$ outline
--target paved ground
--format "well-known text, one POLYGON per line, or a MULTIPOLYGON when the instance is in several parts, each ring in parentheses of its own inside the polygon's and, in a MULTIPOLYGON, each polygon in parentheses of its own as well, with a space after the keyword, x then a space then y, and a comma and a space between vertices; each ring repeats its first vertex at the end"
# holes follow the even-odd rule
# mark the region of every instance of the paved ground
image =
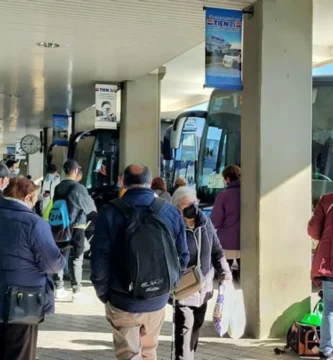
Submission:
MULTIPOLYGON (((96 298, 92 287, 89 281, 85 281, 84 290, 87 296, 78 303, 72 303, 70 298, 66 301, 57 304, 57 314, 47 320, 41 327, 38 345, 38 360, 76 360, 80 359, 91 360, 99 360, 114 359, 111 329, 105 320, 103 306, 96 298)), ((267 360, 296 358, 290 354, 281 356, 274 355, 273 350, 277 345, 282 345, 277 341, 238 340, 222 339, 217 337, 211 321, 214 302, 212 299, 207 315, 207 320, 203 329, 200 343, 196 359, 201 360, 241 360, 254 359, 267 360)), ((170 359, 172 319, 171 307, 168 308, 166 321, 160 336, 158 359, 163 360, 170 359)))

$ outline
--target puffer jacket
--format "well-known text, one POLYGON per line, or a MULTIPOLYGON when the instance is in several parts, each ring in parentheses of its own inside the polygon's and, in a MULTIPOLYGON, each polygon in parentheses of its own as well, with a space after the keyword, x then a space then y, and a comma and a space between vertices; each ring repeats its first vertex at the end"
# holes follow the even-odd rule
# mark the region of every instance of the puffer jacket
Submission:
POLYGON ((315 240, 319 240, 319 243, 315 251, 315 252, 312 264, 311 277, 316 284, 320 285, 321 280, 329 281, 333 281, 333 193, 324 195, 319 201, 314 211, 314 213, 308 225, 308 234, 315 240))
POLYGON ((45 313, 54 313, 54 307, 53 285, 48 276, 58 272, 64 268, 65 264, 65 260, 54 241, 49 224, 22 203, 17 201, 0 198, 0 258, 1 262, 0 293, 0 314, 3 314, 5 293, 7 286, 18 286, 45 287, 46 291, 45 308, 45 313))
POLYGON ((192 230, 188 228, 186 230, 188 247, 190 254, 190 260, 187 267, 195 266, 197 264, 198 250, 197 245, 200 231, 202 232, 201 237, 201 270, 205 280, 205 286, 201 291, 181 301, 177 301, 177 305, 185 306, 200 307, 213 297, 213 288, 214 270, 215 268, 219 280, 232 280, 232 275, 213 225, 211 221, 200 209, 196 222, 196 228, 192 230))

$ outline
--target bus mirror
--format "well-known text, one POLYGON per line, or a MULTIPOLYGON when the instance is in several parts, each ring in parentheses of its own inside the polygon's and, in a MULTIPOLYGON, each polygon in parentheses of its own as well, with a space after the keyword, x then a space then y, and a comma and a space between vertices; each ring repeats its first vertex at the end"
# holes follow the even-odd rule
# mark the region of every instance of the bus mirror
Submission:
POLYGON ((175 122, 171 131, 170 142, 170 147, 173 149, 179 149, 181 140, 182 133, 184 126, 185 123, 187 119, 187 117, 183 117, 181 118, 177 118, 175 122))

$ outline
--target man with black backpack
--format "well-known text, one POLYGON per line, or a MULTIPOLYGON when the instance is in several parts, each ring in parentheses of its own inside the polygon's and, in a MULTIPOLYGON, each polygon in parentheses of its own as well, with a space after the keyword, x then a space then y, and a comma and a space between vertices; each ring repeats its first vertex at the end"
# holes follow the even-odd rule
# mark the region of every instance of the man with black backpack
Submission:
POLYGON ((123 180, 126 191, 123 197, 113 201, 102 209, 98 217, 94 239, 92 245, 91 265, 92 273, 91 279, 100 300, 106 304, 106 316, 112 327, 116 359, 137 359, 141 358, 156 359, 156 352, 159 334, 164 321, 165 307, 168 301, 170 292, 174 290, 182 273, 186 268, 189 258, 184 225, 182 217, 177 209, 163 200, 155 197, 154 192, 150 189, 151 177, 149 169, 142 165, 131 165, 125 169, 123 180))

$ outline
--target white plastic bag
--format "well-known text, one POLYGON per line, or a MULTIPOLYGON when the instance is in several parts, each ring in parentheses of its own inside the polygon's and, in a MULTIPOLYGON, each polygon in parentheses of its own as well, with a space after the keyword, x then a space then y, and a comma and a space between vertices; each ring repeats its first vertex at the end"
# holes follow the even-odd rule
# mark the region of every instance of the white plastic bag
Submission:
POLYGON ((233 339, 239 339, 244 335, 246 324, 246 319, 245 308, 244 304, 243 291, 241 290, 235 290, 233 296, 233 307, 232 312, 230 318, 228 332, 229 336, 233 339))
POLYGON ((220 286, 218 291, 218 295, 216 303, 213 314, 213 320, 214 326, 219 336, 222 337, 228 332, 231 317, 234 305, 234 287, 232 281, 228 282, 223 282, 220 286))

